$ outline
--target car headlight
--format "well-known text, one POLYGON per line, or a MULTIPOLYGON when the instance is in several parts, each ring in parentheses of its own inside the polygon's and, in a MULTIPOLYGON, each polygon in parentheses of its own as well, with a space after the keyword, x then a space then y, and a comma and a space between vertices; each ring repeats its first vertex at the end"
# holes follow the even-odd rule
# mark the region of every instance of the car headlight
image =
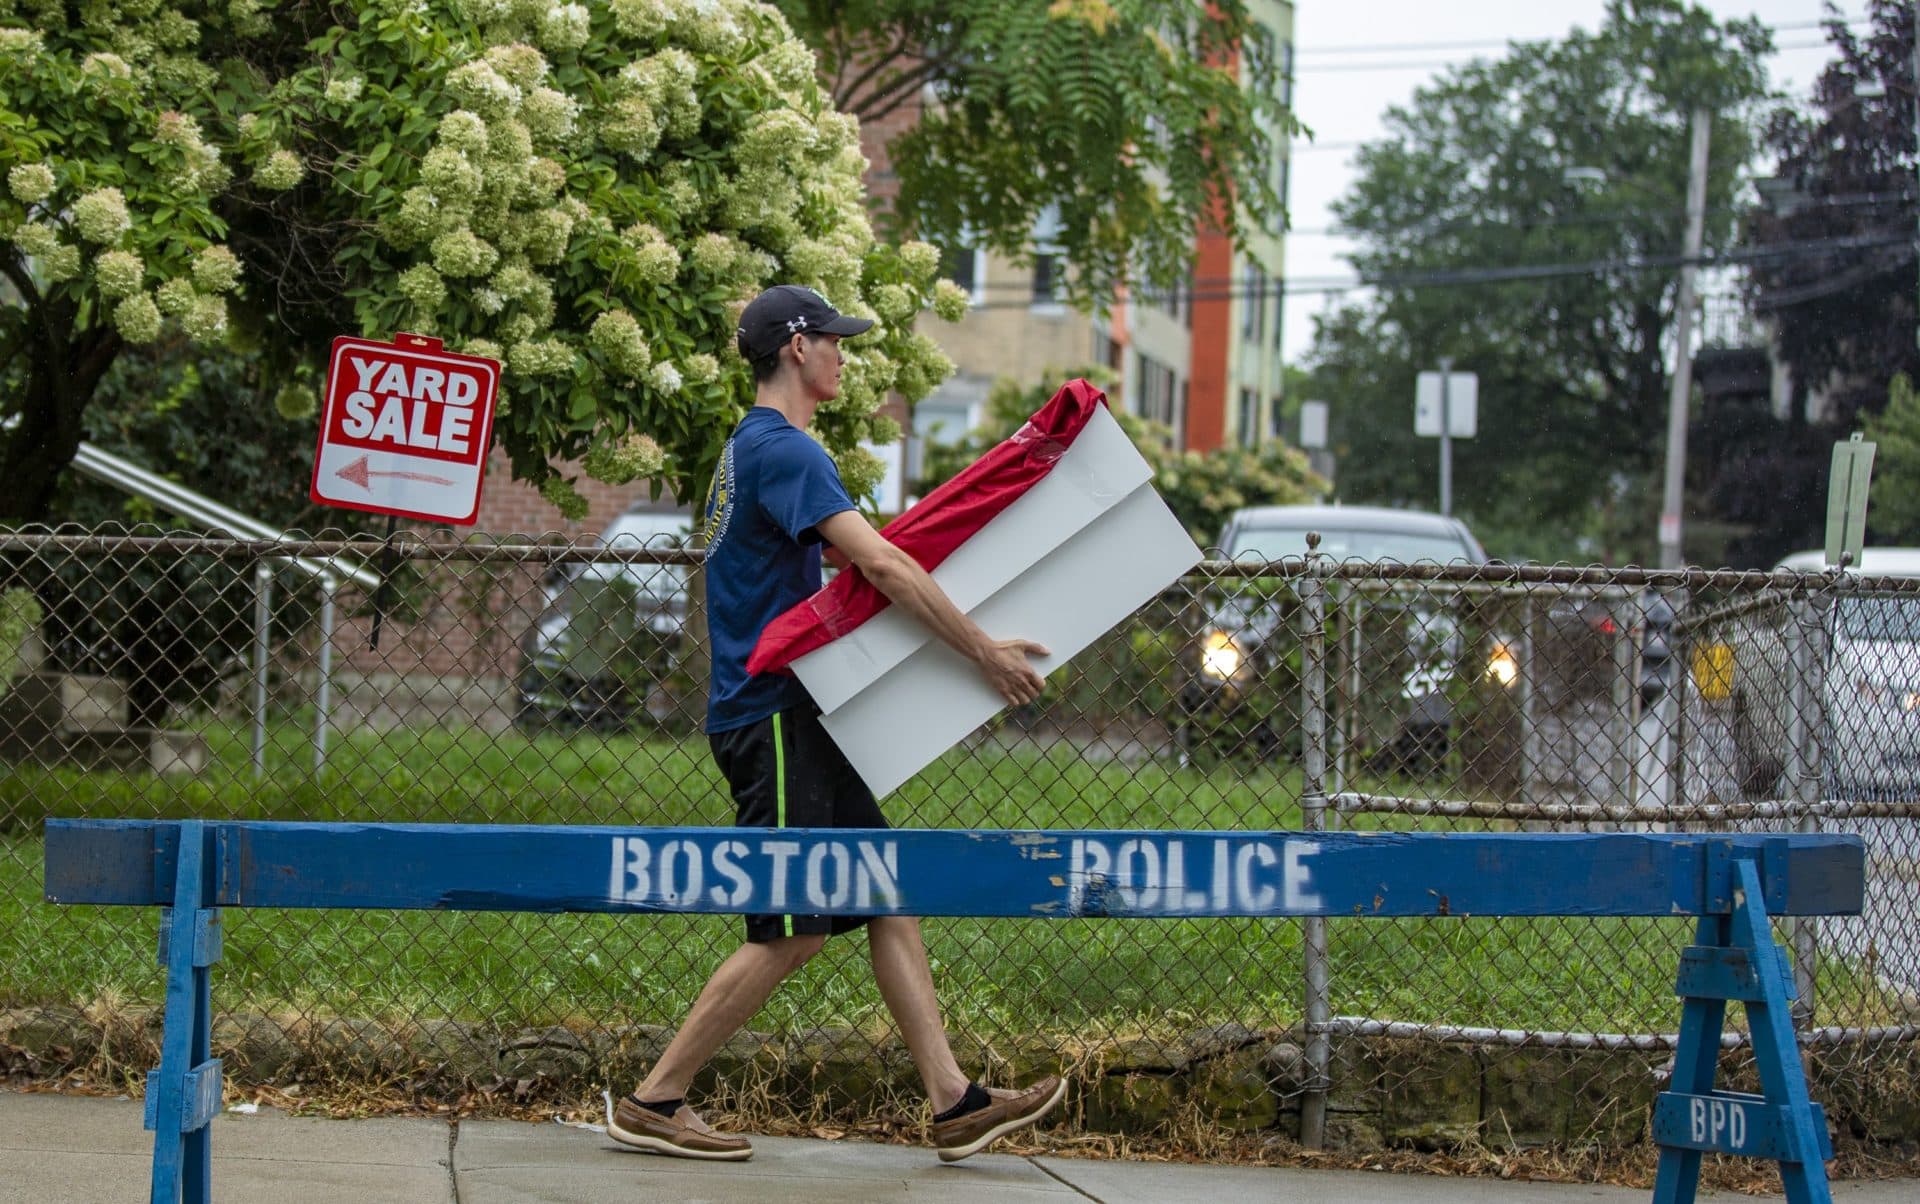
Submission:
POLYGON ((1505 643, 1496 643, 1489 656, 1485 672, 1485 677, 1496 682, 1503 687, 1512 687, 1518 678, 1518 668, 1517 661, 1509 645, 1505 643))
POLYGON ((1242 669, 1243 655, 1228 633, 1218 630, 1208 632, 1203 642, 1200 659, 1201 672, 1207 677, 1224 682, 1234 677, 1242 669))

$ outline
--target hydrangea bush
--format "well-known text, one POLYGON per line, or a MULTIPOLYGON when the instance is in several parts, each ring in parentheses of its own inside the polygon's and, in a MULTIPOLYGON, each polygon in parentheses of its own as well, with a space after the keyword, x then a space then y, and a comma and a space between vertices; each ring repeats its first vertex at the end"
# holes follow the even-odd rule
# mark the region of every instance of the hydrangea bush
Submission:
POLYGON ((823 406, 814 425, 857 496, 877 482, 880 463, 857 444, 897 439, 898 427, 873 412, 891 389, 916 402, 951 372, 951 363, 913 324, 922 310, 963 314, 965 293, 936 278, 940 256, 928 243, 878 244, 866 215, 857 122, 834 109, 816 82, 815 60, 776 9, 748 0, 373 0, 357 7, 250 0, 197 4, 131 0, 116 5, 0 0, 0 260, 44 318, 58 311, 74 336, 121 345, 180 335, 205 342, 231 338, 271 362, 279 379, 267 402, 292 419, 309 414, 329 333, 425 333, 505 365, 496 436, 519 474, 571 516, 585 505, 553 463, 573 459, 598 480, 660 479, 682 495, 702 486, 752 386, 732 343, 739 310, 762 287, 779 281, 812 285, 843 311, 877 319, 876 332, 850 345, 841 397, 823 406))

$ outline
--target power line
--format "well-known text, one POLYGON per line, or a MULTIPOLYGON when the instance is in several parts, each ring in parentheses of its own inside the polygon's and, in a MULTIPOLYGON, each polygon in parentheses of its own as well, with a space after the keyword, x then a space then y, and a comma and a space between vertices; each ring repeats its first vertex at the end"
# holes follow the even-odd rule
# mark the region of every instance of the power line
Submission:
MULTIPOLYGON (((1402 71, 1429 71, 1461 65, 1469 60, 1454 59, 1413 60, 1390 62, 1307 64, 1299 64, 1294 68, 1295 74, 1360 73, 1388 73, 1402 71)), ((1829 45, 1825 40, 1808 42, 1776 44, 1772 49, 1776 52, 1824 48, 1829 45)))
MULTIPOLYGON (((1364 44, 1354 43, 1324 45, 1296 44, 1297 55, 1392 53, 1407 53, 1485 48, 1504 48, 1515 43, 1549 41, 1554 39, 1550 34, 1539 37, 1484 38, 1455 41, 1364 44)), ((1783 23, 1767 26, 1771 32, 1780 33, 1827 29, 1829 22, 1822 20, 1783 23)), ((1870 23, 1870 14, 1840 18, 1840 24, 1851 26, 1870 23)))
MULTIPOLYGON (((1677 254, 1561 263, 1457 267, 1386 273, 1357 278, 1306 277, 1268 279, 1252 287, 1232 278, 1196 278, 1191 288, 1181 288, 1178 299, 1185 302, 1230 300, 1256 297, 1347 293, 1367 289, 1407 289, 1532 282, 1582 276, 1667 271, 1689 264, 1688 258, 1677 254)), ((1867 251, 1912 246, 1912 235, 1905 233, 1853 235, 1824 239, 1794 241, 1703 255, 1691 260, 1692 265, 1706 270, 1783 262, 1841 251, 1867 251)), ((1029 308, 1034 302, 1030 300, 988 300, 975 308, 996 309, 1029 308)), ((1029 287, 1021 284, 988 285, 986 291, 1029 287)))

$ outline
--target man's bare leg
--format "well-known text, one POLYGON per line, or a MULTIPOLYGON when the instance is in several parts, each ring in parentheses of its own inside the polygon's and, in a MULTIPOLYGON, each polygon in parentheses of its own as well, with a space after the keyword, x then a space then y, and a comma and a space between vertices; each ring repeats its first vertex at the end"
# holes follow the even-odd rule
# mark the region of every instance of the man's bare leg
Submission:
POLYGON ((792 936, 769 942, 744 944, 713 973, 667 1048, 635 1092, 644 1101, 663 1101, 685 1097, 693 1078, 725 1041, 740 1029, 763 1006, 777 985, 820 950, 825 936, 792 936))
POLYGON ((902 1034, 923 1081, 923 1086, 936 1115, 954 1106, 965 1092, 969 1081, 954 1059, 937 1001, 917 917, 883 916, 869 920, 868 934, 875 977, 884 1000, 902 1034))

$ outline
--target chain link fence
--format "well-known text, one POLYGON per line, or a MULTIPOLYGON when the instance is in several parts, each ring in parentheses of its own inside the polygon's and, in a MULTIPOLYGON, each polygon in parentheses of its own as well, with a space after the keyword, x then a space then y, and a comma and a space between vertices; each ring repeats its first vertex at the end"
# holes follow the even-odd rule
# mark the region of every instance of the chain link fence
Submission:
MULTIPOLYGON (((1054 676, 1038 703, 1003 714, 882 803, 896 826, 1185 829, 1844 831, 1864 836, 1870 861, 1865 915, 1783 926, 1800 989, 1797 1019, 1830 1113, 1862 1137, 1912 1135, 1920 1114, 1920 580, 1785 574, 1345 563, 1312 556, 1273 562, 1208 561, 1054 676)), ((152 914, 40 904, 41 820, 56 816, 727 825, 733 809, 701 735, 705 673, 699 555, 672 529, 633 547, 514 538, 259 543, 164 532, 0 531, 0 637, 0 681, 0 1057, 33 1074, 86 1063, 144 1070, 162 993, 152 914)), ((1337 1144, 1631 1140, 1639 1137, 1678 1023, 1672 976, 1692 926, 1668 919, 1045 921, 943 919, 928 926, 936 977, 962 1064, 1000 1081, 1063 1065, 1083 1080, 1075 1120, 1090 1130, 1170 1131, 1186 1119, 1337 1144)), ((712 968, 740 939, 735 917, 232 911, 216 987, 216 1043, 242 1083, 352 1074, 415 1090, 557 1091, 633 1077, 650 1061, 712 968)), ((830 943, 723 1054, 702 1084, 728 1106, 871 1117, 912 1104, 915 1081, 855 941, 830 943)), ((1738 1033, 1728 1055, 1735 1083, 1747 1072, 1738 1033)))

